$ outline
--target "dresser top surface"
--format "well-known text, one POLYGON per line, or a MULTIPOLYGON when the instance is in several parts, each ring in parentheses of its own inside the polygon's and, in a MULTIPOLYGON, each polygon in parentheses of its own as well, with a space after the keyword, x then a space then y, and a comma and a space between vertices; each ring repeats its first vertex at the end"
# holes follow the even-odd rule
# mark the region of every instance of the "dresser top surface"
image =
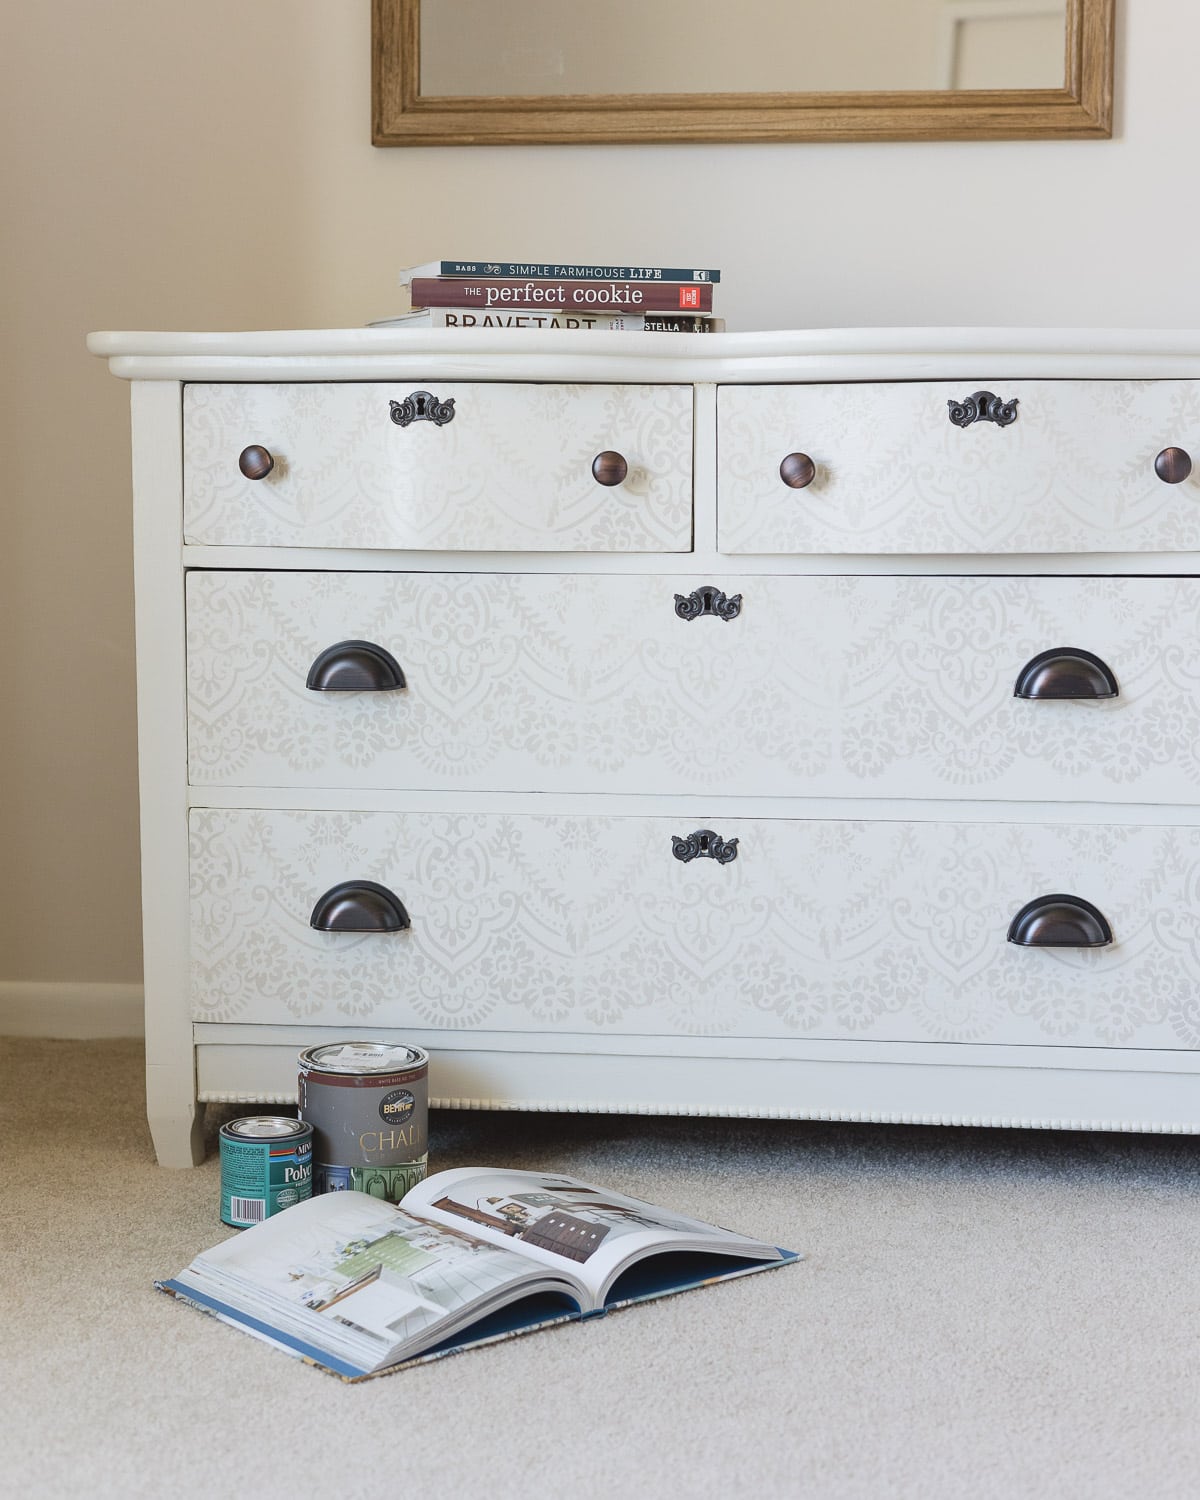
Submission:
POLYGON ((780 330, 691 335, 552 330, 371 328, 210 332, 106 331, 88 335, 88 351, 108 360, 113 374, 130 379, 203 380, 403 379, 432 372, 445 379, 580 380, 768 383, 776 381, 1008 378, 1200 378, 1200 330, 1151 329, 904 327, 780 330))

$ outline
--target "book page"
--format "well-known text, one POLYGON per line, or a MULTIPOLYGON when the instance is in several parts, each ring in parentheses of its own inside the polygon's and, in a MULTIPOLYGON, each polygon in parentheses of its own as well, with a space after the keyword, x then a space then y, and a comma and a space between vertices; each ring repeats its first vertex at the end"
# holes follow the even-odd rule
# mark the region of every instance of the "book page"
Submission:
POLYGON ((531 1276, 531 1262, 462 1228, 430 1222, 360 1192, 341 1192, 307 1200, 199 1256, 176 1281, 216 1295, 224 1291, 227 1301, 286 1331, 305 1334, 313 1343, 369 1364, 380 1361, 392 1350, 414 1343, 438 1325, 457 1326, 472 1307, 492 1305, 523 1282, 546 1281, 544 1274, 531 1276))
POLYGON ((777 1248, 724 1229, 564 1175, 488 1168, 463 1168, 439 1173, 413 1188, 402 1201, 405 1208, 447 1225, 458 1225, 497 1245, 507 1244, 540 1264, 570 1270, 585 1284, 596 1306, 615 1269, 655 1250, 697 1249, 736 1256, 779 1259, 777 1248))

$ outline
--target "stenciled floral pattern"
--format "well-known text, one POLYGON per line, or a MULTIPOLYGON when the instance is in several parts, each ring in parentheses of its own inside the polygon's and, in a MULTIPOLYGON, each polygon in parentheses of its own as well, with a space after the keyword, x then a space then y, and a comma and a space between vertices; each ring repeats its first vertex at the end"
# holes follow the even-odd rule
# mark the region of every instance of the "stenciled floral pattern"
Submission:
POLYGON ((672 600, 688 579, 629 575, 365 574, 194 571, 187 580, 190 777, 197 784, 660 792, 754 789, 762 794, 988 798, 1195 801, 1200 775, 1200 580, 1155 578, 738 577, 721 581, 745 596, 738 619, 682 621, 672 600), (1017 675, 1031 657, 1055 647, 1082 647, 1104 658, 1118 678, 1119 697, 1100 701, 1025 701, 1012 695, 1017 675), (321 650, 342 639, 370 639, 392 651, 403 667, 408 686, 397 692, 323 693, 305 689, 307 669, 321 650))
MULTIPOLYGON (((700 575, 595 571, 518 574, 521 552, 675 553, 692 547, 693 391, 687 386, 448 383, 189 384, 184 393, 185 541, 209 546, 326 547, 321 571, 190 571, 187 582, 189 771, 193 787, 239 788, 224 800, 254 800, 254 787, 371 790, 507 792, 523 810, 541 793, 679 796, 687 816, 192 809, 191 1010, 195 1021, 426 1029, 513 1047, 603 1051, 604 1038, 635 1038, 666 1055, 673 1039, 730 1038, 732 1055, 779 1057, 791 1040, 1150 1049, 1200 1049, 1200 827, 1118 824, 724 819, 697 811, 699 794, 766 797, 928 799, 1041 803, 1059 821, 1070 802, 1196 804, 1200 780, 1200 580, 1187 578, 700 575), (1032 896, 1065 890, 1099 905, 1116 937, 1106 949, 1034 949, 1007 943, 1008 922, 1032 896), (1120 696, 1101 702, 1027 702, 1012 695, 1022 665, 1053 647, 1084 647, 1113 668, 1120 696), (318 933, 308 917, 323 891, 356 876, 388 885, 409 909, 411 928, 394 934, 318 933), (398 693, 316 693, 304 687, 309 665, 327 645, 371 639, 396 655, 407 681, 398 693), (338 548, 490 553, 461 572, 336 572, 338 548), (396 427, 388 403, 423 385, 456 402, 454 422, 396 427), (673 599, 707 583, 743 600, 737 620, 679 620, 673 599), (674 860, 671 838, 707 826, 739 842, 736 861, 674 860), (592 479, 591 460, 605 448, 625 454, 629 478, 611 489, 592 479), (258 483, 241 477, 236 456, 251 442, 271 449, 276 469, 258 483)), ((1200 551, 1200 478, 1166 486, 1152 471, 1159 448, 1200 445, 1200 384, 1184 381, 991 381, 724 388, 718 393, 718 538, 725 553, 925 556, 1200 551), (1014 424, 954 427, 946 403, 988 385, 1019 404, 1014 424), (779 459, 797 449, 814 457, 816 480, 798 492, 780 482, 779 459)))
POLYGON ((718 831, 740 841, 737 860, 680 862, 671 857, 671 835, 691 832, 687 819, 195 809, 191 815, 192 1015, 198 1021, 430 1027, 458 1031, 685 1037, 808 1038, 1171 1048, 1200 1047, 1200 827, 724 820, 718 831), (1011 917, 1032 897, 1053 892, 1081 895, 1105 912, 1116 941, 1104 949, 1029 949, 1006 941, 1011 917), (309 927, 311 907, 330 886, 353 877, 378 881, 397 893, 411 916, 410 930, 383 934, 323 933, 309 927))
POLYGON ((977 382, 722 387, 719 396, 720 547, 730 553, 950 554, 1195 551, 1200 549, 1200 472, 1176 486, 1161 482, 1154 470, 1155 455, 1170 445, 1197 452, 1200 445, 1200 381, 997 381, 977 382), (949 422, 948 400, 960 400, 981 385, 1018 402, 1016 420, 1008 427, 980 421, 964 429, 949 422), (780 460, 793 450, 809 454, 817 474, 808 488, 791 490, 779 479, 780 460))
POLYGON ((692 389, 687 386, 430 382, 438 399, 455 399, 455 418, 442 427, 422 420, 402 429, 390 419, 390 403, 423 386, 419 380, 405 383, 188 384, 184 390, 185 540, 200 544, 512 551, 670 552, 690 550, 692 522, 692 389), (250 444, 264 445, 275 458, 274 470, 264 479, 249 481, 239 472, 238 455, 250 444), (594 457, 614 449, 628 464, 628 477, 618 486, 601 486, 591 474, 594 457))

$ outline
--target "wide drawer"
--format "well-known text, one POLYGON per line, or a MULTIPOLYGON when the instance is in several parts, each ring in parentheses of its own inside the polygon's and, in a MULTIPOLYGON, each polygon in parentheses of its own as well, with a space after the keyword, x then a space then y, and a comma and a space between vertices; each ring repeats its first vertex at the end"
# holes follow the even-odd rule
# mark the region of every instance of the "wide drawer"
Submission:
MULTIPOLYGON (((719 548, 730 553, 942 554, 1193 551, 1200 549, 1200 468, 1181 482, 1167 482, 1155 471, 1158 454, 1175 447, 1200 458, 1200 383, 1189 381, 999 381, 982 393, 973 382, 724 387, 718 395, 719 548), (815 470, 810 483, 793 488, 781 477, 781 463, 791 454, 808 456, 815 470), (996 420, 987 420, 983 394, 1001 398, 996 420)), ((791 478, 803 482, 809 470, 795 461, 791 478)), ((1186 465, 1161 465, 1172 478, 1186 465)))
POLYGON ((194 809, 191 815, 191 1009, 195 1021, 308 1024, 344 1028, 411 1026, 536 1034, 565 1034, 827 1038, 1173 1048, 1200 1047, 1200 828, 1046 825, 722 820, 706 831, 687 818, 616 818, 194 809), (1008 939, 1020 912, 1045 896, 1063 897, 1053 935, 1036 908, 1015 935, 1064 937, 1075 945, 1109 934, 1107 946, 1027 946, 1008 939), (398 930, 319 930, 312 920, 379 921, 390 910, 398 930), (403 907, 403 922, 379 890, 403 907))
POLYGON ((189 759, 193 785, 726 793, 1189 802, 1200 788, 1200 580, 1153 578, 733 577, 719 582, 741 612, 690 617, 692 597, 713 600, 694 576, 261 573, 195 571, 187 579, 189 759), (350 661, 363 642, 387 650, 405 685, 385 690, 337 691, 337 650, 350 661), (1055 698, 1054 691, 1102 692, 1112 685, 1116 697, 1055 698))
MULTIPOLYGON (((184 536, 197 544, 512 551, 680 552, 691 548, 692 391, 687 386, 432 383, 428 401, 412 383, 192 384, 184 389, 184 536), (256 447, 265 450, 274 466, 257 480, 242 473, 241 455, 256 447), (605 453, 621 455, 626 471, 619 483, 620 464, 592 466, 605 453)), ((266 465, 264 456, 252 453, 246 462, 252 473, 266 465)))

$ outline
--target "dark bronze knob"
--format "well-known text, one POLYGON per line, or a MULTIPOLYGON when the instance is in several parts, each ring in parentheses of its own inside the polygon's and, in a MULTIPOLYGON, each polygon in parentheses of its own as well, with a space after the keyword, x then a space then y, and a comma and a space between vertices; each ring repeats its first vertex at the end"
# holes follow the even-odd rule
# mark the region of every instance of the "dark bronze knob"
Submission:
POLYGON ((780 476, 784 483, 791 488, 805 488, 813 481, 816 471, 814 462, 807 454, 795 452, 787 455, 781 462, 779 470, 780 476))
POLYGON ((1172 446, 1160 451, 1154 461, 1155 472, 1162 481, 1169 484, 1177 484, 1187 479, 1192 471, 1192 461, 1186 450, 1172 446))
POLYGON ((610 487, 623 483, 628 473, 628 465, 626 459, 618 452, 607 450, 597 454, 593 461, 591 471, 594 478, 599 484, 610 487))
POLYGON ((269 450, 262 446, 256 444, 248 446, 240 453, 238 461, 239 469, 246 478, 255 481, 265 478, 274 469, 274 459, 269 450))

